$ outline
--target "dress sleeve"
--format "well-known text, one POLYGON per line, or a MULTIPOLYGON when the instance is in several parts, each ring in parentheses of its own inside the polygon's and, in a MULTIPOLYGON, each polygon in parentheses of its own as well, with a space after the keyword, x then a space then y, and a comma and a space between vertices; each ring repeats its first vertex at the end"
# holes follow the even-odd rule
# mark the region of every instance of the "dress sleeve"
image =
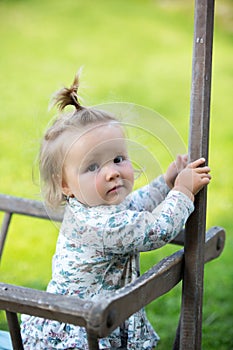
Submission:
POLYGON ((105 225, 103 232, 103 241, 105 253, 113 253, 117 254, 136 253, 142 251, 147 251, 159 248, 172 240, 182 229, 187 219, 194 209, 193 202, 184 194, 178 191, 171 190, 164 201, 152 212, 146 211, 136 212, 138 211, 130 210, 122 211, 109 217, 105 225))
POLYGON ((161 175, 155 179, 149 184, 131 193, 129 197, 129 207, 130 209, 134 209, 138 211, 140 211, 144 210, 152 212, 154 209, 156 207, 165 199, 170 190, 165 181, 163 175, 161 175))

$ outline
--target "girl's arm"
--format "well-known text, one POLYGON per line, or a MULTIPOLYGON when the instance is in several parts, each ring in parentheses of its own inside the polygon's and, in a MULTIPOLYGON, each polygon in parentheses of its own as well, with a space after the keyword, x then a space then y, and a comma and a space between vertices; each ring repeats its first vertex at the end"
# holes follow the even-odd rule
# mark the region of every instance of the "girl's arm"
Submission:
POLYGON ((155 209, 152 213, 145 211, 140 212, 128 210, 116 214, 107 220, 103 233, 104 246, 104 250, 122 254, 132 252, 145 251, 155 249, 160 247, 172 240, 180 231, 183 227, 187 219, 194 209, 193 201, 195 196, 203 187, 209 183, 211 178, 209 174, 210 170, 209 166, 200 166, 205 162, 205 158, 200 158, 187 166, 177 177, 174 185, 174 189, 170 191, 165 200, 160 204, 159 208, 155 209))
POLYGON ((124 254, 156 249, 164 245, 173 239, 181 231, 187 219, 194 209, 193 202, 186 195, 179 191, 173 190, 169 192, 166 198, 153 212, 143 211, 139 212, 130 210, 123 211, 115 214, 113 216, 109 217, 103 230, 103 240, 105 253, 124 254))
POLYGON ((160 176, 153 180, 150 184, 143 187, 133 192, 129 197, 130 198, 129 207, 138 210, 146 210, 151 212, 156 207, 164 200, 169 192, 174 186, 175 181, 178 174, 187 166, 187 162, 188 158, 187 155, 178 155, 175 161, 170 164, 165 174, 160 176))
POLYGON ((128 197, 128 208, 139 211, 145 210, 151 212, 152 212, 154 208, 158 206, 166 197, 170 189, 166 183, 163 175, 161 175, 155 179, 149 184, 131 193, 128 197))

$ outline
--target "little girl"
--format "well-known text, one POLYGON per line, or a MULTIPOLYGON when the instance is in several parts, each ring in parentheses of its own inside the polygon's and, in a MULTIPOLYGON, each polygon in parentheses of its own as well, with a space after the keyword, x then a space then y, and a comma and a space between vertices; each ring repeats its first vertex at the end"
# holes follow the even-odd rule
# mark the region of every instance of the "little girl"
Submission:
MULTIPOLYGON (((65 204, 65 212, 58 239, 54 257, 52 278, 47 288, 50 293, 69 295, 83 299, 103 297, 135 280, 139 275, 139 253, 159 248, 173 239, 183 227, 187 219, 194 209, 194 195, 204 186, 210 182, 209 167, 202 166, 205 160, 201 158, 187 165, 187 157, 179 156, 168 168, 167 172, 139 190, 132 192, 134 181, 134 171, 128 155, 123 127, 115 117, 101 110, 81 106, 77 97, 78 77, 77 75, 71 88, 64 88, 57 93, 55 101, 61 111, 68 105, 74 105, 75 111, 61 114, 47 131, 42 142, 40 154, 40 169, 42 188, 46 203, 54 208, 65 204)), ((58 349, 88 349, 87 337, 85 328, 32 316, 22 315, 22 337, 25 350, 58 349)), ((114 330, 110 336, 99 340, 100 349, 134 349, 143 350, 155 348, 159 338, 147 319, 144 310, 140 310, 125 321, 124 325, 114 330)))

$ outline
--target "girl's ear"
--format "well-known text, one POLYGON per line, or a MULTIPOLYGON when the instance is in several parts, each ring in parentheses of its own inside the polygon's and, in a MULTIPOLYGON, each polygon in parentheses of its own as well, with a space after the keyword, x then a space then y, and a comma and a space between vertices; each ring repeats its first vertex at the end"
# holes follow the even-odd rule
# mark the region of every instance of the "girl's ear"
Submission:
POLYGON ((73 195, 69 187, 65 181, 63 179, 62 182, 62 192, 65 196, 69 196, 71 197, 73 195))

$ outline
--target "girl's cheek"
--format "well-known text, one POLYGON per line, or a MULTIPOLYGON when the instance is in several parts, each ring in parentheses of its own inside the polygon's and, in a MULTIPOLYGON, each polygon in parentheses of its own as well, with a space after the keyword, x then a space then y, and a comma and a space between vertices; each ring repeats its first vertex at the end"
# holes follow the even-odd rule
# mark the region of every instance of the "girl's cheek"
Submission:
POLYGON ((97 193, 101 193, 102 186, 102 182, 99 176, 96 176, 95 179, 94 184, 94 188, 97 193))
POLYGON ((132 165, 131 162, 128 169, 129 179, 132 184, 132 187, 134 185, 134 181, 135 179, 134 174, 134 170, 132 165))

